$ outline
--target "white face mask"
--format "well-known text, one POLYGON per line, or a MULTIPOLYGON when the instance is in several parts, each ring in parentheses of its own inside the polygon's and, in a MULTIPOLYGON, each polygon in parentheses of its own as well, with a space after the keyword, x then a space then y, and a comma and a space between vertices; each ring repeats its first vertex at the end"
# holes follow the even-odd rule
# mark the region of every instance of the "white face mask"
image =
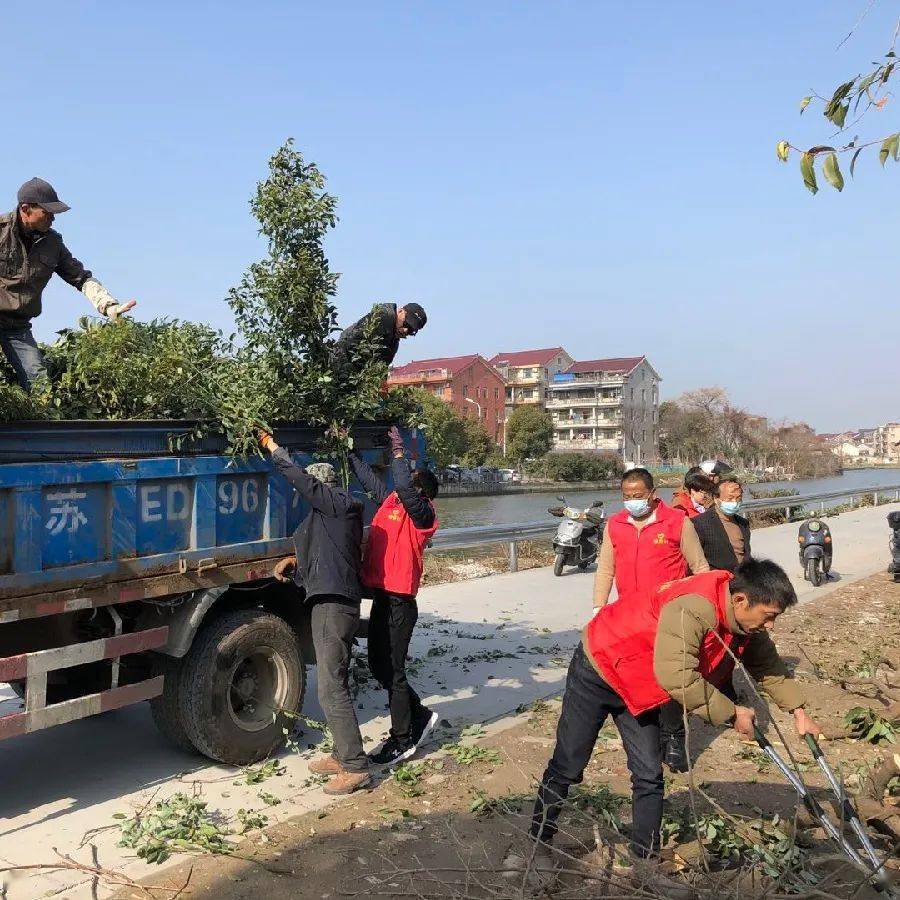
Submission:
POLYGON ((631 516, 635 518, 640 518, 646 515, 650 512, 650 500, 647 498, 641 498, 637 499, 624 500, 624 506, 631 516))

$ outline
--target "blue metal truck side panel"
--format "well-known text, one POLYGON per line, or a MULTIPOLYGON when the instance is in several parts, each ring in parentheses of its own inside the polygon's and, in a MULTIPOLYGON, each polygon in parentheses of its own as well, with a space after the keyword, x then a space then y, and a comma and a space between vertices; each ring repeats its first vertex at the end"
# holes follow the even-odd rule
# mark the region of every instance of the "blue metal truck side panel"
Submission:
MULTIPOLYGON (((276 474, 268 460, 206 455, 83 461, 31 462, 0 464, 0 600, 22 595, 193 569, 199 565, 221 564, 274 556, 290 550, 289 537, 308 511, 287 482, 276 474)), ((385 461, 383 449, 361 450, 361 455, 373 464, 385 461)), ((421 457, 424 449, 421 434, 410 440, 414 456, 421 457)), ((358 485, 350 485, 366 503, 368 518, 375 510, 358 485)), ((295 452, 294 459, 302 466, 312 461, 311 453, 295 452)))

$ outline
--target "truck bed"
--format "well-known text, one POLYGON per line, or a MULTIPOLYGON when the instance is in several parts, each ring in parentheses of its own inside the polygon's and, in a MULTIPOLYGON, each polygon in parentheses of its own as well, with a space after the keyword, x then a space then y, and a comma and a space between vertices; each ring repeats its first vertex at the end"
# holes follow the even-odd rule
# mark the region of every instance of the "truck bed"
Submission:
MULTIPOLYGON (((265 459, 235 459, 209 450, 224 443, 218 436, 173 450, 170 434, 190 428, 190 423, 52 423, 19 423, 0 430, 0 623, 91 606, 162 596, 216 584, 250 580, 268 575, 271 561, 290 551, 290 536, 308 509, 265 459)), ((318 432, 298 423, 277 430, 275 437, 302 465, 311 462, 318 432)), ((363 425, 353 430, 357 451, 372 464, 385 464, 386 425, 363 425)), ((414 456, 423 450, 421 435, 406 436, 414 456)))

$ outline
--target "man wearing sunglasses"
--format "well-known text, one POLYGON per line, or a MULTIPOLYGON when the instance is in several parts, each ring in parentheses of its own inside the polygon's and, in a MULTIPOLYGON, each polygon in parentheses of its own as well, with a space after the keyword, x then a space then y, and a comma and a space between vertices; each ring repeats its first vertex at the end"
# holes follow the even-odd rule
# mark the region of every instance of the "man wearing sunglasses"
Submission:
POLYGON ((422 306, 416 303, 409 303, 399 308, 394 303, 376 304, 370 313, 343 331, 336 343, 332 358, 335 368, 341 369, 354 364, 358 349, 369 336, 375 341, 377 349, 376 358, 390 367, 398 351, 400 340, 413 336, 427 324, 427 316, 422 306))

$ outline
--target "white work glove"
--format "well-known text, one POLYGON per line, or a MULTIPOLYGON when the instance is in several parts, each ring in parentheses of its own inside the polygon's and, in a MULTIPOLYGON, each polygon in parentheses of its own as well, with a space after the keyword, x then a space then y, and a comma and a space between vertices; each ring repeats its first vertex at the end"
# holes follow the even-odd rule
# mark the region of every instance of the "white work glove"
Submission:
POLYGON ((104 313, 109 319, 113 321, 117 320, 119 316, 129 311, 136 305, 136 301, 132 300, 124 303, 114 303, 109 305, 105 308, 104 313))
POLYGON ((89 278, 81 288, 82 292, 100 314, 105 316, 114 321, 120 316, 133 308, 137 302, 133 300, 121 303, 112 296, 102 283, 93 278, 89 278))

